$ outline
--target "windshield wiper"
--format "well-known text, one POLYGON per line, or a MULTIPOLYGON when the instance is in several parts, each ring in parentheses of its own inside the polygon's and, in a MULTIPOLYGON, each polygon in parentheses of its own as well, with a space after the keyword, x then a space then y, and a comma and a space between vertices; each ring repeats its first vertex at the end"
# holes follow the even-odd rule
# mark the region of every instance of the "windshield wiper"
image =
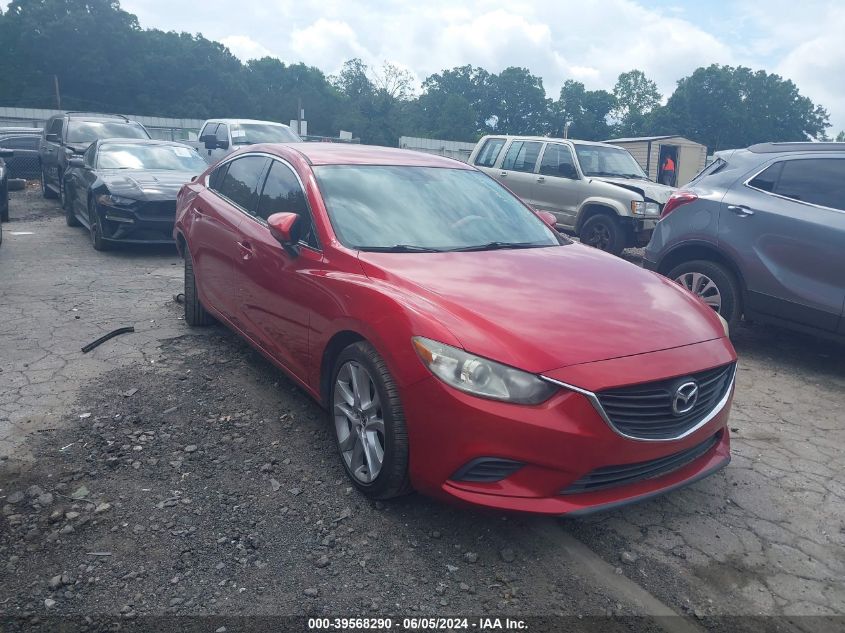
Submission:
POLYGON ((458 252, 481 251, 507 249, 516 249, 539 248, 553 245, 549 244, 540 244, 529 242, 514 242, 495 241, 484 244, 476 245, 451 249, 450 252, 458 252))
POLYGON ((390 246, 380 246, 360 247, 359 250, 367 252, 403 253, 418 253, 426 252, 424 253, 445 252, 441 249, 421 246, 401 244, 390 246))

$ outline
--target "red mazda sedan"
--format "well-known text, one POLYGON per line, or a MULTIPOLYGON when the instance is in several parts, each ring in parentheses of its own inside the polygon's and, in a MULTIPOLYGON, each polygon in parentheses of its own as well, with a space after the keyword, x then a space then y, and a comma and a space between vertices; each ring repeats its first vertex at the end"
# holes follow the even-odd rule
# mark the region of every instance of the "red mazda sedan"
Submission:
POLYGON ((636 501, 694 482, 726 465, 730 461, 727 421, 734 385, 736 356, 719 316, 700 300, 671 281, 595 249, 571 242, 500 184, 474 168, 448 159, 396 149, 334 144, 255 145, 232 154, 180 190, 174 236, 185 261, 185 318, 193 326, 218 321, 238 332, 327 409, 342 463, 354 485, 368 496, 384 499, 415 490, 443 498, 496 508, 551 514, 580 514, 636 501))

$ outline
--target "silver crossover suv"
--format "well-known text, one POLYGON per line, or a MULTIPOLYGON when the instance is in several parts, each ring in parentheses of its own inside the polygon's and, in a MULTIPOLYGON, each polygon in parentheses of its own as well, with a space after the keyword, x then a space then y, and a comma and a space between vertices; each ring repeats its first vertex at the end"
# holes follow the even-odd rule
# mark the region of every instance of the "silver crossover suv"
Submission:
POLYGON ((604 143, 536 137, 510 136, 485 136, 478 142, 468 161, 506 186, 535 209, 554 213, 560 228, 576 233, 583 242, 618 255, 627 246, 644 245, 648 241, 664 203, 675 189, 650 181, 628 150, 604 143))
POLYGON ((835 338, 845 337, 845 143, 767 143, 716 154, 716 160, 669 200, 645 253, 645 265, 688 287, 733 325, 743 318, 774 323, 835 338))

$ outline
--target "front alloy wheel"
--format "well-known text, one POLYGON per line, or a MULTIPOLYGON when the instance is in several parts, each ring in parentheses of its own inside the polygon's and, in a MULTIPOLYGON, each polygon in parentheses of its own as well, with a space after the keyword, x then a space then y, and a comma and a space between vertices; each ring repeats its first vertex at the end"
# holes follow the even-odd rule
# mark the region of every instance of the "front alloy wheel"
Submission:
POLYGON ((369 343, 361 341, 345 347, 335 362, 329 399, 331 421, 334 426, 338 449, 346 472, 357 488, 372 499, 385 499, 405 494, 411 490, 408 471, 408 438, 404 414, 396 385, 383 359, 369 343))
POLYGON ((705 274, 697 272, 685 272, 675 279, 675 281, 697 296, 718 313, 722 306, 722 298, 721 293, 717 285, 708 277, 705 274))

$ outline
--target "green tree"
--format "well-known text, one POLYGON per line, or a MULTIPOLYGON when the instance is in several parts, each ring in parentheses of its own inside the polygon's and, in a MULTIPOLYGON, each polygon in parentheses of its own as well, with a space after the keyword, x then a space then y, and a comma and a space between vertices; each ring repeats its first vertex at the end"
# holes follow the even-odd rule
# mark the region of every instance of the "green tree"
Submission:
POLYGON ((826 110, 800 94, 794 83, 777 75, 742 67, 714 65, 696 69, 691 76, 681 79, 665 107, 655 112, 650 123, 651 131, 662 133, 678 133, 704 144, 712 151, 729 148, 744 147, 756 143, 770 141, 798 141, 811 139, 822 140, 829 123, 829 116, 826 110))
POLYGON ((441 117, 441 110, 447 103, 465 124, 471 113, 473 117, 472 126, 457 126, 450 138, 457 140, 473 140, 490 131, 488 123, 493 115, 496 105, 495 97, 494 76, 482 68, 466 65, 436 73, 428 77, 423 83, 424 94, 418 100, 425 121, 422 127, 430 130, 442 128, 442 124, 433 122, 441 117), (455 109, 465 102, 464 110, 459 115, 455 109), (456 101, 454 97, 459 97, 463 102, 456 101))
POLYGON ((487 125, 498 134, 544 134, 548 132, 551 100, 547 100, 541 77, 533 76, 526 68, 510 67, 491 78, 495 99, 492 109, 492 115, 495 119, 495 123, 487 125))
POLYGON ((839 133, 836 137, 836 142, 845 142, 845 130, 839 132, 839 133))
POLYGON ((566 123, 570 123, 569 137, 585 140, 603 140, 609 138, 612 133, 611 128, 608 122, 608 117, 616 106, 615 96, 604 90, 587 91, 583 83, 572 80, 567 80, 561 89, 559 99, 552 105, 552 135, 557 136, 563 136, 566 123))
POLYGON ((620 74, 614 87, 613 94, 616 102, 613 114, 618 121, 616 133, 620 136, 637 136, 643 134, 646 126, 647 115, 660 105, 661 97, 655 82, 647 78, 643 72, 635 69, 625 73, 620 74))

